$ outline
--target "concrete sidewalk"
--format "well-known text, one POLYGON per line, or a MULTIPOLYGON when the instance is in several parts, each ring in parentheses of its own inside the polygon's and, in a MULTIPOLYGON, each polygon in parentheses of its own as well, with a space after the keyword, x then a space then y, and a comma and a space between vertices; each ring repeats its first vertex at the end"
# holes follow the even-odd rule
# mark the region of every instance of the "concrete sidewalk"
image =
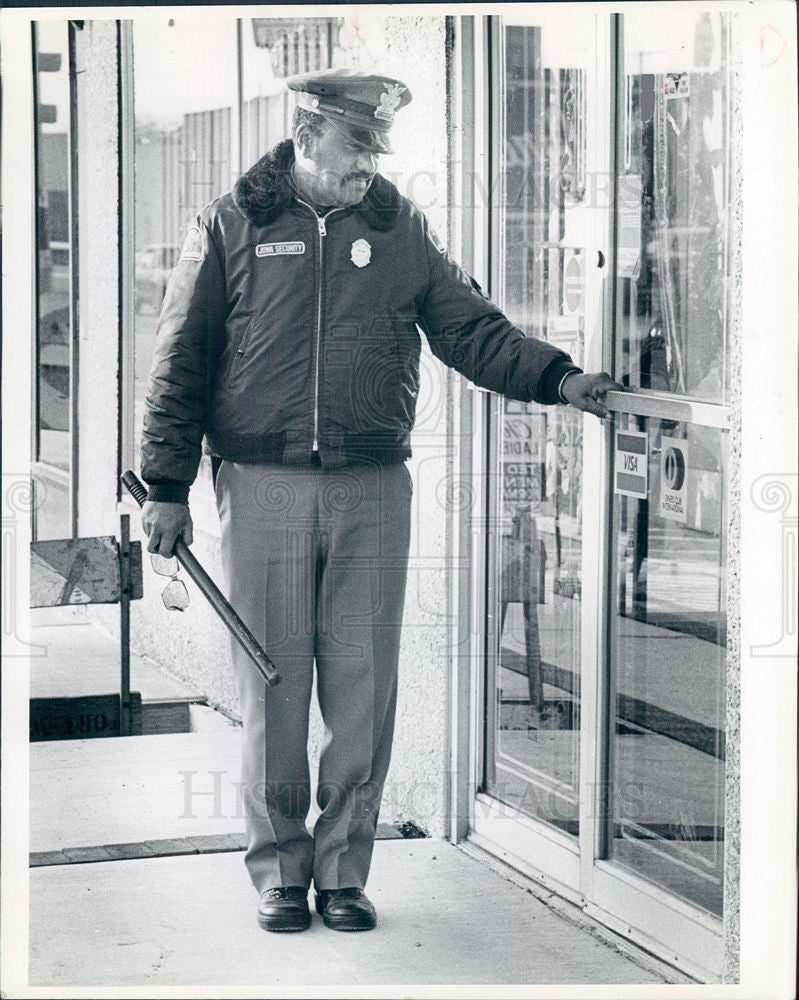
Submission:
MULTIPOLYGON (((32 743, 30 747, 30 846, 32 864, 59 864, 71 860, 104 860, 110 846, 112 856, 141 857, 145 853, 172 853, 193 850, 192 843, 201 850, 239 848, 244 839, 245 821, 240 783, 242 729, 210 709, 204 710, 217 718, 213 729, 185 733, 32 743)), ((400 838, 400 819, 388 807, 383 810, 377 832, 379 839, 400 838)), ((308 821, 311 826, 318 815, 315 774, 312 781, 312 802, 308 821)))
MULTIPOLYGON (((626 945, 622 951, 587 926, 572 922, 521 887, 445 841, 426 839, 378 839, 368 890, 378 909, 378 928, 366 935, 329 932, 316 917, 309 932, 291 935, 265 934, 255 922, 256 894, 248 880, 242 853, 244 823, 239 792, 241 730, 220 717, 208 732, 35 743, 30 746, 32 868, 30 872, 30 984, 37 987, 212 986, 223 998, 226 986, 250 986, 277 997, 285 987, 395 984, 421 987, 409 995, 424 996, 423 984, 630 984, 666 982, 650 970, 659 968, 626 945)), ((75 685, 107 683, 113 691, 116 671, 111 639, 100 650, 92 626, 42 624, 50 661, 38 680, 49 693, 75 693, 75 685), (87 644, 99 651, 94 662, 77 655, 87 644)), ((177 695, 176 684, 140 662, 141 693, 177 695)), ((397 838, 399 834, 386 808, 377 835, 397 838)))
POLYGON ((241 728, 231 726, 215 732, 173 734, 35 743, 30 745, 30 851, 38 852, 154 839, 237 833, 244 830, 244 817, 236 784, 240 778, 241 728))
MULTIPOLYGON (((30 696, 39 698, 105 694, 118 692, 120 687, 120 643, 86 615, 85 608, 78 606, 31 609, 31 641, 43 650, 43 655, 31 656, 30 696)), ((178 699, 201 701, 205 697, 203 693, 168 674, 151 660, 131 649, 131 689, 141 693, 143 701, 178 699)))
POLYGON ((265 995, 280 996, 286 986, 398 984, 649 984, 666 982, 584 928, 567 921, 529 893, 447 842, 427 839, 377 842, 368 891, 378 910, 378 928, 366 934, 345 934, 327 930, 316 916, 309 931, 285 936, 260 931, 255 918, 257 897, 247 878, 241 853, 146 859, 38 868, 31 871, 30 986, 217 986, 222 997, 226 986, 258 986, 265 995))

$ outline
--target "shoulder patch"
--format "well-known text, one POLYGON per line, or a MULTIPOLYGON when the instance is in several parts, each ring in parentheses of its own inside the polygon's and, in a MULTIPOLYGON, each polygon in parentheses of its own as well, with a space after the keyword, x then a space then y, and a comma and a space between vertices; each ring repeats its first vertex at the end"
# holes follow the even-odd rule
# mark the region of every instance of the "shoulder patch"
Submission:
POLYGON ((431 241, 438 252, 442 255, 445 251, 445 248, 437 233, 428 222, 428 231, 431 241))
POLYGON ((183 245, 179 261, 202 261, 205 253, 203 234, 199 226, 193 225, 189 229, 183 245))

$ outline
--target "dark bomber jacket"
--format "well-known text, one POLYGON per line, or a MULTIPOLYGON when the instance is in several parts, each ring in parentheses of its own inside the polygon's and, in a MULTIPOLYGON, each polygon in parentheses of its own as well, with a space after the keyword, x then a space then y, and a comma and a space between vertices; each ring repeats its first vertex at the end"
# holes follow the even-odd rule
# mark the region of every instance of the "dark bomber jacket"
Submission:
POLYGON ((378 173, 361 204, 321 215, 294 195, 289 179, 294 144, 286 139, 242 176, 232 191, 209 204, 196 219, 166 289, 148 390, 142 444, 142 476, 149 486, 149 499, 185 502, 199 464, 203 435, 212 454, 236 462, 307 464, 318 460, 325 469, 361 462, 398 462, 408 458, 418 392, 421 327, 435 356, 480 386, 517 400, 556 403, 561 377, 575 367, 567 355, 547 343, 523 335, 441 248, 424 215, 378 173))

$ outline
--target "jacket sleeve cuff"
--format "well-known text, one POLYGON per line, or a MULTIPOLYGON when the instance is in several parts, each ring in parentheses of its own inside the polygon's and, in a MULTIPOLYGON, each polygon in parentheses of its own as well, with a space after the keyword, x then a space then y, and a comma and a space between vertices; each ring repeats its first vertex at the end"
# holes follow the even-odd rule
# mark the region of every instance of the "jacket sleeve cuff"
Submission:
POLYGON ((569 360, 558 358, 549 364, 540 377, 535 394, 536 401, 546 405, 550 405, 565 401, 560 394, 560 386, 566 376, 574 372, 582 374, 582 369, 575 365, 569 360))
POLYGON ((148 501, 177 503, 182 504, 187 504, 189 495, 190 484, 182 481, 163 481, 155 483, 149 484, 147 498, 148 501))
POLYGON ((574 374, 579 372, 579 369, 575 368, 565 373, 562 377, 558 385, 558 389, 557 391, 560 403, 568 404, 569 400, 564 396, 563 387, 569 377, 574 374))

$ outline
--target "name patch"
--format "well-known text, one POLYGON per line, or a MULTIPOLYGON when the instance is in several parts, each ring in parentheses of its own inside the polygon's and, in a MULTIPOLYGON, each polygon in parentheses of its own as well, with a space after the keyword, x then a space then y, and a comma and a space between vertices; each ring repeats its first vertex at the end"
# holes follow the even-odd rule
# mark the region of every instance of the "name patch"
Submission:
POLYGON ((296 241, 298 242, 272 243, 260 244, 255 247, 255 252, 257 257, 266 257, 278 255, 297 254, 304 254, 306 249, 304 241, 296 241))

